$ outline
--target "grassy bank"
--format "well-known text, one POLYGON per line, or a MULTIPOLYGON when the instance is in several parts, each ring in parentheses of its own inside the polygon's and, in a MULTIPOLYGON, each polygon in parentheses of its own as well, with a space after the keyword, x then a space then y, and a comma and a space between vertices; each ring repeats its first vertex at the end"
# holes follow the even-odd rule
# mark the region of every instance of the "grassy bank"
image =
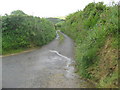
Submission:
POLYGON ((13 11, 10 15, 7 15, 0 17, 2 21, 2 30, 1 28, 2 32, 2 54, 5 55, 3 54, 8 54, 13 53, 20 52, 27 49, 36 47, 40 47, 43 46, 43 45, 48 43, 55 38, 56 33, 55 32, 55 28, 53 24, 49 21, 46 19, 38 17, 31 16, 26 14, 23 11, 19 10, 15 10, 17 11, 13 11))
POLYGON ((86 6, 83 11, 78 11, 74 13, 67 16, 66 20, 61 26, 61 30, 69 36, 75 41, 76 47, 75 54, 75 58, 77 63, 76 66, 78 70, 78 73, 83 77, 91 80, 97 83, 97 87, 106 88, 113 88, 118 87, 118 53, 117 55, 118 49, 118 5, 114 4, 113 6, 107 6, 105 5, 101 2, 97 3, 91 3, 86 6))
POLYGON ((58 31, 59 39, 59 43, 62 43, 64 41, 64 37, 62 33, 58 31))

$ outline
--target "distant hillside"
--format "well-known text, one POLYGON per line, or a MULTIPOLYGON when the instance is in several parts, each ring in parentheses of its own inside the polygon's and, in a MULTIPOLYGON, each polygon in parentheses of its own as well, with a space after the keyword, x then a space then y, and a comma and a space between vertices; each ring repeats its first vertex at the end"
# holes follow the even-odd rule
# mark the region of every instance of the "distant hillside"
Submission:
POLYGON ((47 19, 53 23, 54 24, 58 23, 62 21, 66 21, 64 19, 54 18, 45 18, 47 19))

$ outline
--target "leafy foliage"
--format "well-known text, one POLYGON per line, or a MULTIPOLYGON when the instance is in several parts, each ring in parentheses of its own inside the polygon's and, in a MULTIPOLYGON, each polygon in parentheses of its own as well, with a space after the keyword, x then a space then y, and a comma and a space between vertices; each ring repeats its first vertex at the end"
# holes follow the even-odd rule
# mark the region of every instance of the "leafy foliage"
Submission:
POLYGON ((14 10, 16 11, 12 11, 11 14, 12 15, 26 15, 23 11, 19 10, 14 10))
MULTIPOLYGON (((80 75, 86 78, 90 78, 89 79, 93 78, 89 72, 88 73, 88 69, 94 65, 95 63, 99 61, 99 55, 98 55, 101 49, 104 45, 105 42, 108 37, 112 37, 117 38, 118 32, 118 5, 110 6, 107 7, 107 6, 102 3, 104 2, 101 2, 97 3, 91 3, 87 5, 83 11, 78 11, 74 13, 67 16, 66 21, 62 25, 61 30, 68 35, 75 41, 76 45, 76 51, 75 56, 76 56, 78 72, 80 73, 80 75)), ((113 41, 115 47, 116 46, 119 44, 115 42, 117 41, 113 41)))
POLYGON ((55 29, 53 24, 47 20, 46 19, 32 16, 27 15, 23 12, 18 10, 13 12, 12 11, 11 15, 2 16, 2 50, 3 54, 8 52, 10 50, 24 48, 29 48, 39 46, 41 46, 48 43, 49 42, 55 37, 55 29))

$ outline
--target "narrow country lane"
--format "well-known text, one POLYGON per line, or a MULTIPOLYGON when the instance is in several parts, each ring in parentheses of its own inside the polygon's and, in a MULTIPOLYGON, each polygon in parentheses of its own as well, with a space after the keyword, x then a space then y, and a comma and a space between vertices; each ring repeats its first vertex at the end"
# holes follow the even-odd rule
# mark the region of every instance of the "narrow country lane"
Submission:
POLYGON ((74 65, 75 61, 73 59, 73 41, 67 36, 63 34, 64 36, 64 41, 61 43, 59 43, 59 36, 57 36, 57 38, 47 45, 46 45, 41 48, 40 49, 25 53, 22 53, 18 55, 14 55, 5 57, 2 58, 2 79, 2 87, 5 88, 84 88, 93 87, 92 84, 91 84, 84 80, 79 78, 79 76, 75 73, 74 72, 74 65))

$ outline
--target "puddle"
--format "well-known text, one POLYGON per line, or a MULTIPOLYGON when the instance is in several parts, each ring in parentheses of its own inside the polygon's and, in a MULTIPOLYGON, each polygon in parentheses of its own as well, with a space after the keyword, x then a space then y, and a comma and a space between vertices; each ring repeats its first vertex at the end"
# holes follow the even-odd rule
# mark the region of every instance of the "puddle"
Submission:
POLYGON ((53 50, 49 50, 50 52, 55 53, 59 56, 67 60, 65 69, 67 73, 66 73, 65 77, 70 78, 74 78, 75 76, 74 70, 74 66, 72 66, 72 62, 73 63, 71 59, 72 58, 69 58, 61 54, 57 51, 53 50))
POLYGON ((56 39, 59 39, 59 34, 57 33, 61 31, 59 30, 57 30, 56 33, 56 39))

